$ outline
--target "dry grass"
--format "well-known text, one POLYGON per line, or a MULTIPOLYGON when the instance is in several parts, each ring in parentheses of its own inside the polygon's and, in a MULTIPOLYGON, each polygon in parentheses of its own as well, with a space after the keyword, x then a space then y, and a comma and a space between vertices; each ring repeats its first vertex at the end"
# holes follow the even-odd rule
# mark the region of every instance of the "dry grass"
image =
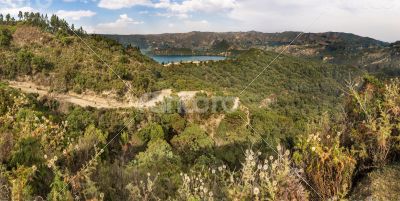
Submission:
POLYGON ((357 185, 353 191, 353 195, 351 196, 350 200, 370 200, 379 201, 396 200, 400 200, 400 184, 399 180, 400 176, 400 164, 394 165, 389 165, 381 169, 376 170, 372 172, 357 185))

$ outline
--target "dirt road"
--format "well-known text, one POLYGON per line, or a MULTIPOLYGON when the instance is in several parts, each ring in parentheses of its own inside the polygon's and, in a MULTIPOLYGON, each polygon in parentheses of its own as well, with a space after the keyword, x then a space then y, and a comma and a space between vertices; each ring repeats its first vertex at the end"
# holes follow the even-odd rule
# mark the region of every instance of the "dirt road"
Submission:
POLYGON ((31 82, 26 82, 8 81, 9 86, 13 88, 19 89, 26 93, 36 93, 40 96, 48 96, 53 98, 61 102, 66 102, 70 103, 84 107, 90 106, 96 108, 107 108, 111 109, 120 108, 133 108, 131 107, 140 108, 148 108, 156 106, 156 104, 163 101, 165 97, 170 97, 172 93, 172 89, 168 89, 153 93, 150 97, 153 97, 145 101, 142 99, 138 99, 126 101, 120 101, 113 98, 100 96, 93 93, 87 94, 79 94, 71 92, 65 93, 67 94, 51 93, 49 92, 49 88, 43 86, 39 86, 31 82))

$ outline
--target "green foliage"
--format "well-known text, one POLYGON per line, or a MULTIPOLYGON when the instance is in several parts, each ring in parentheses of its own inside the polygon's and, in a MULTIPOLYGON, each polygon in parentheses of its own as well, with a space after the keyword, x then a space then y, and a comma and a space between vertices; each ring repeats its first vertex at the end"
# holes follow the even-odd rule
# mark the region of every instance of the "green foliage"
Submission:
POLYGON ((13 152, 10 164, 15 167, 20 166, 30 166, 42 164, 40 163, 43 162, 43 153, 41 150, 41 146, 40 142, 37 138, 31 137, 29 137, 18 142, 13 152))
POLYGON ((140 95, 145 93, 154 91, 155 86, 155 80, 151 77, 142 72, 134 74, 135 79, 132 81, 132 85, 138 90, 137 95, 140 95))
MULTIPOLYGON (((142 55, 138 49, 123 46, 114 41, 98 35, 83 35, 85 41, 101 55, 101 60, 76 42, 78 38, 70 31, 67 23, 56 16, 50 18, 32 13, 21 13, 18 24, 9 17, 6 27, 17 36, 30 40, 13 42, 0 51, 0 73, 2 78, 12 79, 18 76, 27 76, 37 83, 49 83, 51 90, 62 92, 74 91, 81 93, 93 91, 97 93, 109 92, 118 94, 121 99, 126 95, 140 95, 162 89, 172 89, 174 93, 182 90, 191 91, 197 90, 196 98, 206 100, 195 105, 174 97, 163 102, 170 104, 167 112, 157 113, 149 109, 102 109, 71 107, 51 107, 33 95, 25 95, 4 85, 0 85, 0 191, 5 185, 15 200, 33 200, 34 196, 42 196, 49 200, 70 200, 72 194, 87 200, 138 200, 274 200, 341 199, 346 197, 357 178, 373 167, 382 166, 389 162, 399 160, 399 80, 386 84, 372 77, 367 77, 361 88, 353 87, 345 107, 346 117, 340 121, 325 120, 307 128, 308 122, 326 111, 336 116, 341 101, 339 88, 349 73, 356 76, 360 73, 354 68, 329 64, 283 55, 270 64, 277 54, 259 50, 244 51, 238 57, 218 62, 161 66, 142 55), (278 145, 278 156, 269 156, 271 149, 265 144, 284 144, 294 151, 293 158, 296 163, 291 163, 290 152, 278 145), (240 102, 236 111, 227 112, 220 97, 232 96, 227 103, 228 110, 233 104, 238 93, 240 102), (190 113, 191 107, 208 108, 204 113, 190 113), (248 147, 258 148, 260 153, 242 151, 248 147), (312 189, 297 178, 297 173, 305 179, 312 189), (102 60, 113 62, 112 71, 102 60), (24 30, 30 30, 34 35, 24 36, 24 30), (293 166, 304 171, 293 173, 293 166)), ((221 51, 230 47, 227 41, 216 41, 215 48, 221 51)), ((333 44, 331 49, 344 50, 342 44, 333 44)), ((78 35, 84 32, 78 28, 78 35)), ((163 103, 158 108, 165 109, 163 103)))
POLYGON ((308 192, 302 185, 300 179, 291 174, 289 152, 279 151, 279 158, 275 159, 272 155, 264 160, 259 154, 247 149, 245 155, 245 159, 242 163, 240 171, 232 171, 224 165, 214 168, 209 168, 208 170, 198 171, 192 174, 181 174, 182 180, 182 184, 178 190, 177 194, 178 200, 222 200, 226 199, 231 200, 308 200, 308 192))
POLYGON ((308 131, 309 135, 299 140, 296 146, 296 151, 293 157, 297 164, 302 167, 309 183, 315 191, 312 191, 312 196, 316 199, 326 200, 334 198, 339 199, 345 198, 348 194, 351 188, 354 171, 356 167, 356 161, 349 151, 343 147, 340 146, 340 133, 342 128, 335 126, 331 127, 329 118, 325 115, 315 124, 311 124, 308 131))
POLYGON ((397 78, 385 85, 372 77, 367 77, 362 87, 360 92, 355 89, 354 86, 350 86, 350 95, 346 109, 348 116, 347 122, 351 122, 345 136, 347 146, 351 147, 353 153, 359 161, 360 170, 368 169, 368 167, 380 167, 386 164, 392 158, 400 153, 399 125, 400 119, 400 114, 399 110, 400 104, 400 82, 397 78))
POLYGON ((169 196, 169 193, 173 191, 177 188, 178 182, 179 173, 182 167, 180 156, 174 154, 170 145, 164 140, 160 139, 155 139, 157 140, 150 141, 147 148, 145 152, 141 152, 135 157, 136 161, 135 166, 137 166, 141 172, 145 174, 149 173, 153 175, 159 174, 160 179, 159 183, 161 183, 156 191, 159 197, 165 197, 169 196))
POLYGON ((275 112, 267 110, 268 111, 259 110, 252 113, 251 124, 255 130, 259 133, 263 135, 264 139, 273 144, 278 144, 281 140, 286 143, 289 138, 292 138, 302 131, 298 128, 295 131, 296 127, 294 124, 293 119, 287 117, 283 115, 278 114, 275 112))
POLYGON ((212 148, 214 144, 212 139, 197 125, 192 125, 187 127, 183 132, 173 138, 171 141, 172 146, 188 161, 192 161, 201 155, 206 154, 212 153, 212 148))
POLYGON ((156 139, 150 142, 145 152, 139 153, 136 158, 138 166, 144 170, 151 170, 154 172, 160 172, 158 171, 165 172, 163 171, 170 172, 177 171, 180 164, 180 160, 179 156, 175 155, 172 150, 172 147, 164 140, 160 139, 156 139))
POLYGON ((165 135, 163 129, 161 125, 154 123, 150 123, 150 124, 146 126, 146 127, 139 131, 138 135, 139 137, 142 141, 143 142, 147 143, 147 142, 159 139, 165 139, 165 135))
POLYGON ((95 123, 94 122, 92 114, 88 111, 83 109, 84 108, 76 107, 70 112, 66 118, 66 119, 68 123, 68 129, 73 133, 79 133, 86 129, 85 128, 91 124, 95 123))
POLYGON ((36 56, 34 58, 33 56, 32 62, 33 66, 33 70, 41 72, 41 71, 45 71, 48 72, 54 68, 54 65, 46 60, 45 58, 36 56))
MULTIPOLYGON (((104 133, 99 129, 98 129, 92 124, 86 128, 83 136, 79 138, 78 143, 77 141, 77 146, 81 152, 85 152, 88 153, 94 147, 99 147, 104 146, 107 142, 108 133, 104 133)), ((90 158, 90 156, 86 156, 86 157, 90 158)))
POLYGON ((16 54, 17 58, 16 60, 18 72, 21 74, 31 74, 32 70, 32 60, 34 56, 32 53, 24 49, 21 50, 16 54))
POLYGON ((10 46, 12 40, 12 36, 11 32, 7 29, 0 29, 0 47, 6 47, 10 46))
POLYGON ((173 113, 175 114, 165 114, 160 118, 162 118, 162 122, 167 129, 169 129, 171 128, 174 134, 175 134, 183 132, 186 127, 187 123, 187 121, 177 113, 173 113))
POLYGON ((72 194, 69 191, 67 187, 68 184, 67 184, 63 181, 61 172, 58 170, 56 170, 55 176, 51 185, 51 191, 48 196, 47 194, 47 199, 51 201, 68 201, 73 200, 72 194))
POLYGON ((11 200, 31 200, 33 196, 32 195, 32 191, 31 187, 28 183, 32 176, 36 170, 35 166, 31 168, 29 167, 21 166, 13 170, 11 175, 9 179, 11 182, 12 187, 11 188, 11 200))

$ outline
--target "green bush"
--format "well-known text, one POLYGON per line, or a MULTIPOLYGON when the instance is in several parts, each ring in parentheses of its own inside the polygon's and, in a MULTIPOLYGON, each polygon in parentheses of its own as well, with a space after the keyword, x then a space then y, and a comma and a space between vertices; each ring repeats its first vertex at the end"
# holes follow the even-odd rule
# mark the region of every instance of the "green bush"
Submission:
POLYGON ((356 159, 351 155, 350 151, 340 145, 340 133, 342 128, 332 125, 327 116, 323 116, 318 123, 310 125, 310 129, 307 131, 309 135, 299 140, 295 148, 297 150, 294 154, 293 157, 295 161, 304 171, 305 177, 309 183, 312 195, 313 198, 318 200, 339 199, 345 198, 348 194, 352 186, 352 182, 356 165, 356 159))
POLYGON ((395 79, 386 84, 381 83, 380 81, 372 77, 367 77, 359 92, 354 86, 350 86, 350 96, 346 106, 348 127, 344 137, 346 141, 346 146, 350 148, 358 160, 360 169, 364 171, 370 169, 370 167, 381 167, 385 165, 400 154, 400 83, 399 79, 395 79))
POLYGON ((141 140, 145 143, 158 139, 165 139, 165 135, 163 129, 161 125, 154 123, 150 123, 150 124, 146 126, 146 127, 139 131, 138 135, 141 140))
POLYGON ((206 154, 210 154, 212 150, 213 145, 214 145, 213 141, 198 125, 193 125, 188 127, 181 133, 173 138, 171 141, 172 146, 188 161, 192 161, 201 155, 206 154))
POLYGON ((11 32, 7 29, 0 29, 0 47, 6 47, 10 46, 12 40, 12 36, 11 32))
POLYGON ((45 58, 36 56, 32 58, 33 70, 41 72, 41 71, 45 71, 48 72, 54 68, 54 65, 46 60, 45 58))
POLYGON ((32 60, 34 56, 33 53, 29 52, 28 50, 22 49, 17 54, 17 69, 20 74, 25 75, 31 74, 32 70, 32 60))
POLYGON ((43 161, 43 153, 41 150, 41 144, 39 140, 39 139, 33 137, 29 137, 18 142, 13 152, 12 157, 10 163, 11 164, 15 167, 20 166, 27 166, 27 167, 35 165, 40 165, 43 161))

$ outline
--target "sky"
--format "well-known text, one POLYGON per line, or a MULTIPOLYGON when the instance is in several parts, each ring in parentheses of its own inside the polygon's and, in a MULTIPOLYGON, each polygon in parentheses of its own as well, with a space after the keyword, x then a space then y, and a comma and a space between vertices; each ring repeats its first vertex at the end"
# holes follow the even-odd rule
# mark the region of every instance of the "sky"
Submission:
POLYGON ((200 31, 222 32, 229 31, 250 31, 273 32, 292 31, 315 32, 322 32, 331 31, 353 33, 358 35, 370 37, 388 42, 400 41, 400 0, 271 0, 0 0, 0 13, 9 13, 16 15, 19 10, 55 14, 78 26, 82 26, 89 33, 118 34, 149 34, 200 31))

